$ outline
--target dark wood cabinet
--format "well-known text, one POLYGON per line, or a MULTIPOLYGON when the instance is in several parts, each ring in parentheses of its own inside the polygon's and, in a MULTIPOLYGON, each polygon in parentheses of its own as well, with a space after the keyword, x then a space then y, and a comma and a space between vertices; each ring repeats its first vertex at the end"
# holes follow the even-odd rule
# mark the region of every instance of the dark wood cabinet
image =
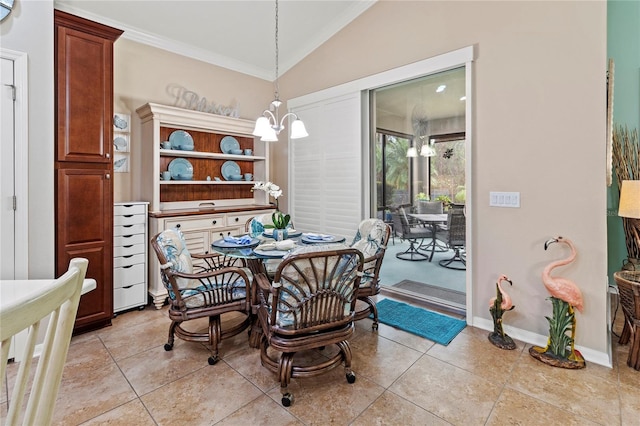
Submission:
POLYGON ((56 276, 65 272, 71 257, 83 257, 89 259, 87 277, 97 280, 97 289, 82 296, 76 320, 75 331, 81 332, 109 325, 113 314, 113 182, 112 144, 113 92, 113 44, 122 31, 56 10, 54 15, 55 39, 56 125, 57 123, 55 158, 55 206, 56 276))

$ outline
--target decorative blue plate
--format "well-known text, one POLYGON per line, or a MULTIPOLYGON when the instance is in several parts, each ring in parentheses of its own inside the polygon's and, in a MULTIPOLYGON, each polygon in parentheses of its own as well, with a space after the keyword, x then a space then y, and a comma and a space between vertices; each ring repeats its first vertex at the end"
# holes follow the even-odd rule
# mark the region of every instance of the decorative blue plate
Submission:
POLYGON ((194 151, 194 142, 192 136, 187 132, 183 130, 176 130, 170 134, 169 139, 171 143, 172 149, 190 151, 194 151))
POLYGON ((307 244, 318 244, 335 243, 344 242, 346 238, 337 236, 322 234, 303 234, 301 241, 307 244))
POLYGON ((224 137, 223 137, 220 143, 220 148, 222 152, 223 153, 227 154, 231 154, 231 150, 238 149, 240 149, 240 145, 236 138, 235 138, 231 136, 226 136, 224 137))
POLYGON ((241 170, 239 165, 234 161, 226 161, 221 167, 221 173, 224 179, 227 180, 231 180, 230 176, 233 175, 241 175, 241 170))
POLYGON ((168 170, 171 174, 171 178, 175 180, 193 180, 193 167, 191 163, 187 160, 183 158, 176 158, 170 162, 168 166, 168 170))
POLYGON ((252 238, 250 243, 246 244, 239 244, 231 242, 226 241, 223 239, 217 240, 211 243, 214 247, 220 248, 235 249, 239 248, 243 249, 247 249, 256 247, 260 244, 260 240, 256 238, 252 238))

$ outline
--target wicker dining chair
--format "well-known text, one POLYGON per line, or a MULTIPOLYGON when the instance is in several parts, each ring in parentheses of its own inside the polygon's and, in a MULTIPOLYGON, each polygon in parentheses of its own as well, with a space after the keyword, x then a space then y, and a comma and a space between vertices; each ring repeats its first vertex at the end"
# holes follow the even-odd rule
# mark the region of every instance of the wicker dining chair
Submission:
POLYGON ((630 343, 627 365, 635 369, 640 371, 640 271, 620 271, 613 274, 617 285, 621 304, 625 319, 625 324, 624 329, 619 341, 620 345, 630 343))
POLYGON ((348 341, 354 333, 354 310, 364 262, 362 253, 354 248, 332 250, 327 247, 305 248, 300 252, 295 251, 283 260, 276 272, 273 284, 263 273, 256 276, 258 287, 258 318, 263 331, 261 350, 261 362, 264 367, 277 374, 280 382, 283 406, 290 406, 293 402, 293 396, 287 389, 292 378, 317 376, 344 363, 347 381, 352 384, 356 378, 351 369, 352 354, 348 341), (335 355, 329 357, 321 356, 311 364, 298 365, 293 361, 297 352, 322 348, 336 343, 339 349, 335 355))
POLYGON ((222 339, 236 335, 247 328, 251 322, 250 286, 252 275, 241 260, 213 254, 190 254, 181 232, 171 228, 154 236, 150 241, 159 260, 163 284, 167 290, 169 298, 169 317, 171 321, 167 343, 163 346, 166 351, 173 350, 175 335, 186 341, 208 343, 211 347, 211 355, 208 359, 209 364, 213 365, 219 360, 218 345, 222 339), (247 317, 223 331, 221 323, 221 315, 230 312, 241 312, 247 317), (209 321, 207 332, 188 330, 182 327, 183 322, 208 317, 209 321), (202 266, 194 265, 195 260, 200 261, 202 266))
POLYGON ((350 247, 356 248, 362 252, 364 259, 363 275, 360 284, 358 295, 358 300, 365 302, 366 306, 355 313, 355 320, 366 318, 373 313, 373 318, 372 329, 378 330, 378 313, 376 305, 372 297, 380 293, 380 289, 379 274, 391 233, 391 227, 380 219, 364 219, 359 225, 358 230, 350 247))

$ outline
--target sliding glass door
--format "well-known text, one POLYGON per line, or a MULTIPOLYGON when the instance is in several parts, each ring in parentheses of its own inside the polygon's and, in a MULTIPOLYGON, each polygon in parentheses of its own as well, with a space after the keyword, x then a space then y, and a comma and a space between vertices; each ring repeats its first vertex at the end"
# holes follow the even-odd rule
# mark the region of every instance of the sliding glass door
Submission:
MULTIPOLYGON (((428 75, 372 90, 370 94, 373 133, 371 170, 375 177, 375 199, 376 217, 382 218, 391 224, 391 212, 403 205, 407 214, 417 213, 420 200, 442 201, 445 211, 453 206, 465 203, 467 179, 466 172, 466 75, 464 67, 454 69, 428 75)), ((454 270, 442 266, 456 251, 446 245, 446 241, 438 241, 432 260, 410 261, 399 259, 394 255, 408 249, 409 243, 401 240, 400 231, 388 247, 381 273, 381 284, 387 292, 401 292, 405 296, 430 300, 434 299, 461 309, 465 309, 466 271, 454 270)), ((427 240, 421 250, 427 251, 427 240)), ((422 226, 417 222, 412 226, 422 226)))

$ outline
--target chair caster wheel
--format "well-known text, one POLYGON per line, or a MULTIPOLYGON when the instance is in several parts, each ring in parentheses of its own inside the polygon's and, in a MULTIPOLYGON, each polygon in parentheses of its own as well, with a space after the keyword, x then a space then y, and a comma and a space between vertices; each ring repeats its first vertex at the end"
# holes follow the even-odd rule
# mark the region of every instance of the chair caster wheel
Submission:
POLYGON ((219 357, 216 355, 217 356, 212 356, 208 358, 208 363, 209 365, 213 365, 217 363, 219 361, 219 357))
POLYGON ((372 330, 377 331, 378 329, 378 323, 373 323, 372 326, 372 330))
POLYGON ((352 372, 346 374, 346 378, 348 383, 352 384, 356 381, 356 377, 354 373, 352 372))
POLYGON ((165 352, 166 351, 171 351, 173 347, 173 344, 170 344, 168 343, 164 345, 165 352))
POLYGON ((294 400, 294 398, 292 394, 291 393, 288 393, 284 394, 281 401, 283 406, 288 407, 292 405, 294 400))

